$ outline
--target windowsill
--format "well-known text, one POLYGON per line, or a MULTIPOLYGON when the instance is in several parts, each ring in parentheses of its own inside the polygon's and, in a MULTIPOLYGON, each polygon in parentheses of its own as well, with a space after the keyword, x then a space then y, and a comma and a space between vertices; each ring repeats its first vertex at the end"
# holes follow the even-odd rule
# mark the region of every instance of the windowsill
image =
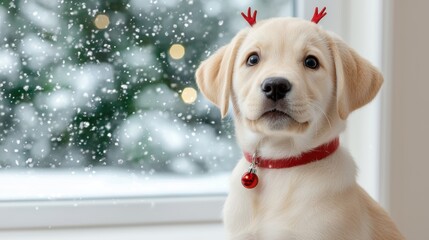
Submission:
POLYGON ((149 225, 154 224, 187 223, 221 222, 221 211, 227 190, 228 180, 228 173, 187 177, 180 177, 164 175, 155 175, 148 178, 131 174, 125 171, 96 169, 95 173, 79 172, 73 173, 69 170, 59 170, 53 171, 46 170, 14 171, 3 171, 0 175, 0 182, 14 184, 3 184, 0 188, 1 195, 0 200, 0 229, 20 229, 43 228, 111 226, 149 225))
POLYGON ((196 239, 213 240, 226 239, 226 233, 220 221, 215 223, 174 224, 139 226, 98 227, 72 228, 61 228, 18 230, 14 230, 0 231, 0 239, 15 240, 59 240, 57 239, 66 240, 92 240, 96 239, 109 240, 117 240, 119 239, 134 240, 148 239, 153 240, 164 240, 168 239, 183 240, 196 239))
POLYGON ((0 185, 0 202, 33 201, 70 200, 99 199, 142 198, 189 196, 212 196, 216 195, 225 196, 228 190, 228 177, 230 173, 224 173, 201 175, 183 176, 163 174, 157 174, 150 176, 137 175, 124 170, 109 168, 94 168, 89 172, 65 169, 45 170, 40 169, 22 170, 4 170, 0 175, 0 182, 14 184, 4 184, 0 185))

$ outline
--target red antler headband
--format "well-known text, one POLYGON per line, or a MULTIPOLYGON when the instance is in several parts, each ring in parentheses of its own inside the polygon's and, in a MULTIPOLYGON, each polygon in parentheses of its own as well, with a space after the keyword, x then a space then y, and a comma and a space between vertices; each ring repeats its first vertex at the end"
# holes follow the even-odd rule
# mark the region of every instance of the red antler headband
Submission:
POLYGON ((249 26, 253 26, 256 22, 256 17, 257 13, 256 9, 253 13, 253 15, 252 17, 251 11, 251 7, 249 7, 248 10, 248 12, 246 16, 244 12, 241 12, 241 14, 246 21, 251 25, 249 26))
POLYGON ((327 13, 325 12, 326 8, 325 6, 319 14, 318 10, 318 6, 317 8, 316 6, 315 11, 311 20, 313 22, 317 24, 324 16, 326 16, 327 13))
MULTIPOLYGON (((249 23, 250 26, 253 26, 256 22, 257 11, 255 10, 253 13, 253 17, 252 14, 251 7, 249 7, 248 10, 247 15, 243 12, 241 12, 241 14, 245 20, 249 23)), ((316 7, 312 18, 311 21, 317 24, 321 19, 327 15, 326 8, 325 6, 319 14, 318 7, 316 7)))

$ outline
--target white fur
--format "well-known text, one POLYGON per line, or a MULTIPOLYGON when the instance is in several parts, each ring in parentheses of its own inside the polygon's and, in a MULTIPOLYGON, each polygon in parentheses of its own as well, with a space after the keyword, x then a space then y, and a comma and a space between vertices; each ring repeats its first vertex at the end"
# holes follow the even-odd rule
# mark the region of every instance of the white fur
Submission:
MULTIPOLYGON (((232 188, 225 204, 224 213, 225 225, 231 234, 230 239, 343 239, 346 233, 350 236, 367 236, 363 238, 347 238, 351 239, 369 239, 368 227, 364 220, 352 229, 348 229, 344 232, 335 230, 350 216, 342 214, 352 209, 347 209, 350 203, 342 200, 350 197, 346 196, 348 188, 353 188, 355 184, 356 167, 350 156, 344 149, 341 148, 325 160, 303 166, 285 169, 258 169, 257 175, 261 178, 258 186, 254 189, 246 189, 241 184, 241 177, 248 169, 249 164, 245 159, 241 159, 233 172, 230 185, 232 188), (288 234, 292 237, 285 238, 288 234), (243 238, 239 236, 247 236, 243 238)), ((368 218, 366 213, 362 211, 360 218, 368 218)))
MULTIPOLYGON (((222 115, 226 114, 230 97, 233 106, 237 140, 244 152, 256 153, 263 158, 275 159, 298 155, 328 142, 338 136, 345 129, 345 121, 349 113, 371 101, 378 91, 383 80, 380 72, 341 41, 322 30, 316 24, 291 18, 279 18, 261 22, 237 34, 233 41, 202 63, 197 72, 197 82, 204 95, 221 109, 222 115), (267 98, 261 90, 262 81, 270 77, 284 77, 292 83, 292 89, 283 100, 274 101, 267 98), (302 61, 309 55, 315 55, 320 61, 320 67, 316 70, 305 67, 302 61), (255 53, 260 56, 260 62, 254 66, 245 65, 248 56, 255 53), (287 116, 277 118, 265 113, 273 109, 283 111, 287 116)), ((226 201, 224 211, 224 222, 228 232, 228 239, 241 240, 379 240, 384 239, 395 240, 404 239, 384 210, 379 207, 356 182, 356 166, 349 153, 341 147, 323 160, 300 166, 282 169, 268 169, 258 168, 259 184, 253 189, 246 189, 241 184, 241 176, 248 171, 249 164, 244 158, 239 161, 232 174, 230 193, 226 201)))

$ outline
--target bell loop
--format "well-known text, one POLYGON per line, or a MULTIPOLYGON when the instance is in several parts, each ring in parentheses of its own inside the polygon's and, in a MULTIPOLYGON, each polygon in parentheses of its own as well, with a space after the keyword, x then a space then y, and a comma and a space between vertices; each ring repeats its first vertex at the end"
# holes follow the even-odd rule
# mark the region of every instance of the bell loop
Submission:
POLYGON ((256 151, 252 156, 252 163, 256 168, 256 165, 259 163, 256 151))

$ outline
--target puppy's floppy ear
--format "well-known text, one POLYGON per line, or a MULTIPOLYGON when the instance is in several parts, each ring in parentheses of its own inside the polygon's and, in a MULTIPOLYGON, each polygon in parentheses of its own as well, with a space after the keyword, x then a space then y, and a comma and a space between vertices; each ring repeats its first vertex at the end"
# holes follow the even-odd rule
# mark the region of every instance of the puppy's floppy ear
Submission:
POLYGON ((375 97, 383 82, 383 77, 379 70, 376 69, 370 62, 363 58, 341 40, 337 37, 332 37, 332 48, 336 74, 336 86, 337 108, 340 118, 345 120, 349 114, 351 112, 363 106, 371 101, 375 97))
POLYGON ((247 31, 242 31, 227 45, 221 48, 206 60, 202 62, 196 72, 196 80, 199 88, 203 95, 220 109, 222 117, 225 117, 228 111, 230 92, 233 74, 234 64, 238 49, 247 31))

